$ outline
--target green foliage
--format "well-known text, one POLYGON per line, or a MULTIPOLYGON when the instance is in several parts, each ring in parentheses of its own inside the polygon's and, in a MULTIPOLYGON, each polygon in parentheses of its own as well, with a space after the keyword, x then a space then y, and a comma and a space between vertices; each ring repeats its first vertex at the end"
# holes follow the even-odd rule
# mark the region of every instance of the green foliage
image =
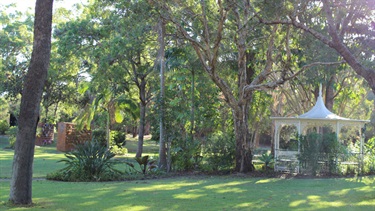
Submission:
POLYGON ((205 164, 207 169, 213 171, 224 170, 228 170, 234 167, 235 153, 235 139, 233 134, 216 133, 208 138, 207 143, 204 147, 204 157, 206 157, 206 161, 205 164))
POLYGON ((126 164, 132 168, 134 170, 145 175, 153 170, 157 169, 156 160, 152 160, 148 155, 145 156, 139 157, 135 157, 134 159, 138 164, 141 170, 142 171, 138 171, 134 164, 131 162, 126 162, 126 164))
POLYGON ((263 153, 259 159, 260 160, 264 163, 264 168, 267 169, 271 166, 268 166, 274 162, 274 160, 273 155, 270 153, 263 153))
POLYGON ((110 147, 110 151, 113 153, 117 155, 126 155, 128 153, 128 149, 124 147, 120 147, 116 145, 114 145, 110 147))
POLYGON ((188 171, 194 169, 198 169, 201 163, 203 157, 199 154, 201 154, 201 142, 198 140, 193 140, 186 138, 188 139, 182 139, 174 140, 172 143, 175 147, 172 148, 172 165, 174 170, 178 170, 188 171))
POLYGON ((9 129, 9 125, 7 121, 6 120, 2 120, 1 122, 0 120, 0 135, 5 135, 6 131, 9 129))
POLYGON ((343 146, 338 141, 335 133, 327 133, 323 135, 314 132, 306 135, 300 135, 300 141, 301 145, 300 152, 298 158, 306 172, 313 175, 316 175, 325 171, 327 171, 324 167, 328 167, 328 173, 337 173, 337 169, 338 165, 337 161, 339 156, 345 153, 343 146))
POLYGON ((99 128, 92 131, 92 140, 101 144, 102 146, 106 146, 107 145, 106 134, 106 130, 104 129, 99 128))
POLYGON ((110 133, 111 141, 111 145, 115 145, 120 148, 126 145, 126 136, 125 132, 117 131, 111 131, 110 133))
POLYGON ((116 180, 121 177, 121 172, 114 168, 114 166, 117 163, 111 159, 116 155, 106 149, 106 147, 102 146, 100 142, 92 141, 90 142, 86 142, 83 144, 76 146, 74 151, 65 154, 66 158, 59 161, 65 163, 66 167, 56 172, 49 174, 48 178, 53 179, 67 181, 105 181, 116 180))
POLYGON ((364 159, 364 172, 367 173, 375 173, 375 137, 374 137, 370 139, 369 139, 365 145, 364 146, 364 150, 365 154, 364 159))

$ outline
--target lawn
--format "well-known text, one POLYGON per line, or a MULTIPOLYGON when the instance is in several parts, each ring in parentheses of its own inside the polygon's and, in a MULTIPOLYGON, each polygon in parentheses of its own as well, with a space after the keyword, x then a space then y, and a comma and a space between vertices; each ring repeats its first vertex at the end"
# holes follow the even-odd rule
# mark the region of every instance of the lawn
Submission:
MULTIPOLYGON (((146 180, 122 182, 76 183, 45 181, 33 181, 33 198, 35 206, 26 210, 149 210, 292 210, 369 210, 373 211, 375 206, 375 184, 374 177, 368 177, 352 179, 270 179, 233 176, 195 176, 153 180, 146 180)), ((19 210, 24 210, 24 208, 8 207, 4 205, 9 193, 9 182, 0 182, 0 209, 19 210)))
MULTIPOLYGON (((9 183, 10 172, 2 172, 10 170, 13 151, 3 149, 5 139, 1 139, 0 160, 0 188, 0 210, 343 210, 375 210, 375 177, 316 179, 287 179, 265 178, 254 178, 243 175, 211 176, 189 176, 160 179, 116 182, 79 183, 61 182, 42 180, 34 180, 33 185, 33 196, 34 206, 29 208, 11 207, 6 205, 9 195, 9 183)), ((63 153, 57 152, 51 147, 37 147, 34 164, 34 177, 44 177, 45 174, 62 167, 61 163, 56 164, 56 161, 63 157, 63 153)), ((154 146, 151 142, 150 148, 154 150, 154 146)))

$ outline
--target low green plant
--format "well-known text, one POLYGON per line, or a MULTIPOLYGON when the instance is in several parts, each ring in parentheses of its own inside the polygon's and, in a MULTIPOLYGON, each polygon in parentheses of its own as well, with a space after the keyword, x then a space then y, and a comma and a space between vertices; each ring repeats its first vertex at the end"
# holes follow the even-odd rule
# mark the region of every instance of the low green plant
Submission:
POLYGON ((260 158, 258 159, 264 163, 264 169, 266 169, 266 170, 270 168, 270 166, 268 166, 274 162, 273 155, 270 153, 263 153, 260 158))
POLYGON ((117 155, 126 155, 128 153, 128 149, 124 147, 120 147, 116 145, 112 146, 111 145, 110 150, 111 152, 117 155))
POLYGON ((117 163, 111 159, 116 155, 105 148, 107 147, 102 146, 101 143, 94 141, 88 141, 83 144, 75 146, 75 150, 65 154, 66 158, 57 162, 62 162, 66 164, 66 167, 56 172, 51 173, 46 177, 49 179, 53 179, 67 181, 104 181, 117 180, 121 177, 122 173, 113 166, 117 163))
POLYGON ((126 136, 125 132, 117 131, 116 130, 109 132, 111 133, 110 137, 111 135, 111 145, 113 146, 117 145, 116 146, 120 148, 125 146, 126 144, 126 136))
POLYGON ((156 161, 157 160, 153 160, 147 155, 145 156, 139 157, 135 157, 134 159, 138 164, 141 170, 141 171, 138 170, 132 162, 126 162, 126 164, 132 168, 134 170, 145 175, 153 170, 157 168, 156 161))
POLYGON ((194 170, 198 169, 201 163, 203 157, 200 155, 201 151, 201 141, 188 138, 180 138, 176 137, 172 143, 171 152, 173 169, 179 171, 189 171, 194 169, 194 170))
POLYGON ((230 170, 234 166, 235 154, 235 139, 233 134, 218 133, 213 135, 209 137, 204 148, 204 157, 206 157, 205 164, 205 169, 213 171, 230 170))

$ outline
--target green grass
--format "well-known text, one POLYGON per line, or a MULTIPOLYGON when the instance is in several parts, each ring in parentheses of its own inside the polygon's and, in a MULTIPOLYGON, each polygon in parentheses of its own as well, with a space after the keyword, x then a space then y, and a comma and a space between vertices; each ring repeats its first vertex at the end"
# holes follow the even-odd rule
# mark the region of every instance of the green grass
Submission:
MULTIPOLYGON (((158 144, 153 141, 150 140, 151 137, 149 135, 144 137, 143 154, 143 155, 147 155, 154 156, 158 155, 159 148, 158 144)), ((138 137, 134 137, 134 139, 131 135, 127 135, 126 140, 126 146, 125 146, 128 150, 128 157, 135 157, 136 151, 137 151, 137 147, 138 137)))
MULTIPOLYGON (((369 177, 330 179, 277 179, 255 178, 232 175, 233 176, 205 176, 177 177, 165 179, 127 181, 119 182, 76 183, 41 180, 33 180, 33 206, 28 208, 7 206, 9 195, 9 180, 13 154, 13 150, 2 149, 7 144, 5 139, 0 137, 0 178, 9 178, 0 180, 0 210, 369 210, 373 211, 375 206, 375 176, 369 177)), ((38 147, 35 152, 34 171, 34 177, 45 177, 46 174, 63 167, 63 163, 56 163, 59 159, 63 158, 64 154, 55 150, 55 145, 45 147, 38 147)), ((136 139, 132 140, 128 139, 129 157, 134 156, 136 145, 136 139)), ((145 151, 149 150, 150 154, 157 154, 155 143, 145 141, 145 151)))
MULTIPOLYGON (((65 157, 64 153, 56 151, 56 145, 52 143, 52 145, 40 147, 36 147, 35 150, 34 160, 33 177, 38 178, 47 176, 46 174, 64 167, 64 163, 57 163, 57 161, 65 157)), ((3 137, 0 140, 0 178, 11 178, 12 163, 14 152, 14 150, 10 149, 5 149, 6 146, 8 146, 8 142, 7 138, 3 137)))
MULTIPOLYGON (((36 205, 26 210, 149 210, 292 210, 369 210, 373 211, 375 206, 375 177, 366 177, 354 179, 277 179, 248 178, 232 176, 224 176, 202 177, 185 177, 155 180, 147 180, 124 182, 76 183, 45 181, 33 181, 33 200, 36 205)), ((0 182, 0 209, 19 210, 24 210, 24 208, 10 207, 4 205, 8 198, 9 182, 0 182)))
MULTIPOLYGON (((47 174, 62 168, 64 167, 64 163, 58 163, 59 159, 65 158, 64 153, 56 151, 56 143, 48 146, 38 147, 35 148, 34 162, 33 177, 36 178, 46 177, 47 174)), ((11 178, 12 165, 12 161, 14 153, 14 150, 5 148, 9 145, 8 140, 5 136, 0 136, 0 178, 11 178)), ((136 152, 137 148, 137 138, 133 138, 128 135, 126 147, 128 148, 128 154, 124 156, 116 156, 119 158, 127 158, 131 160, 135 157, 136 152)), ((158 152, 158 146, 155 142, 148 140, 151 138, 146 135, 144 143, 144 149, 145 153, 143 155, 157 156, 158 152)), ((129 168, 124 164, 119 164, 117 169, 122 170, 129 168)))

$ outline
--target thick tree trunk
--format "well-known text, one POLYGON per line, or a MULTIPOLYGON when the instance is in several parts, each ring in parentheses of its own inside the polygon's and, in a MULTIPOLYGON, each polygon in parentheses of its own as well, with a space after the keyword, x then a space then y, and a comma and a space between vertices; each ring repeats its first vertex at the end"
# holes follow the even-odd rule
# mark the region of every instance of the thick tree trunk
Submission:
POLYGON ((146 82, 144 78, 142 78, 141 81, 139 89, 140 99, 140 120, 139 125, 138 140, 138 144, 137 148, 136 157, 141 157, 143 152, 144 134, 145 130, 145 126, 146 108, 146 104, 147 106, 146 99, 146 82))
POLYGON ((34 31, 34 39, 33 50, 29 70, 25 79, 23 92, 21 102, 18 131, 15 147, 12 176, 9 201, 14 204, 28 205, 32 203, 32 185, 33 163, 34 152, 36 132, 37 123, 38 123, 41 98, 44 84, 47 77, 47 73, 49 66, 51 43, 52 8, 53 1, 54 0, 36 0, 34 31))
POLYGON ((248 106, 246 105, 241 105, 243 106, 238 106, 238 108, 234 110, 233 111, 234 124, 236 144, 235 161, 235 171, 239 172, 244 173, 254 170, 254 168, 252 164, 252 153, 250 145, 250 135, 248 131, 248 121, 247 123, 248 117, 247 119, 248 113, 248 106))

